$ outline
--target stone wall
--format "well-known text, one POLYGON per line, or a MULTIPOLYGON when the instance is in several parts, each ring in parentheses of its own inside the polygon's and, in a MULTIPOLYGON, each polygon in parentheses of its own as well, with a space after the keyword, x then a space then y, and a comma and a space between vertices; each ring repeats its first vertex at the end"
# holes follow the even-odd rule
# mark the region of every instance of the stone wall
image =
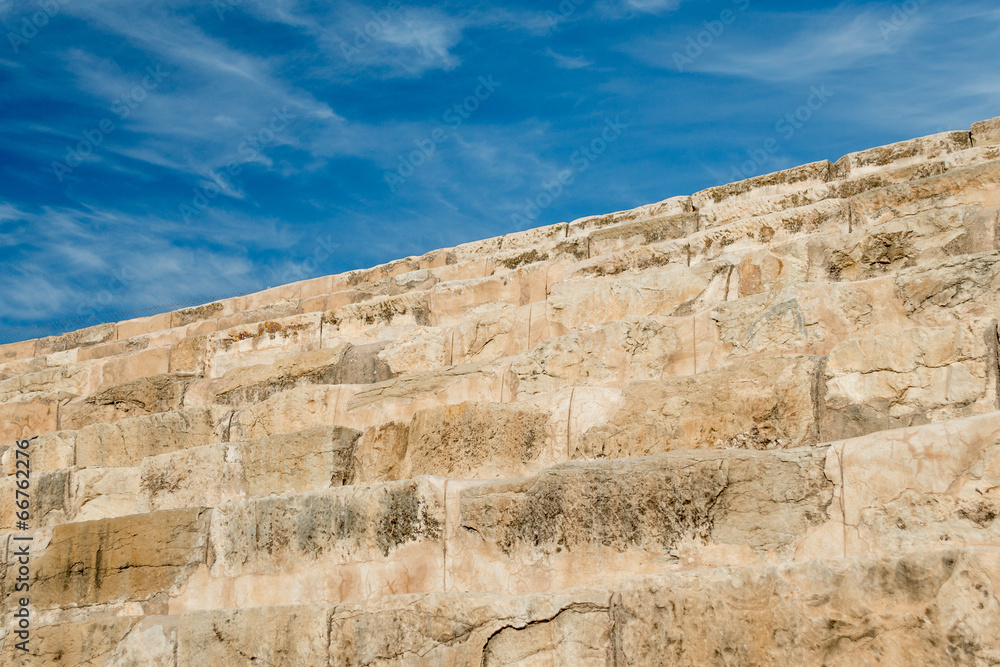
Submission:
POLYGON ((1000 344, 1000 118, 973 127, 847 155, 634 209, 499 237, 190 309, 0 347, 0 592, 0 663, 15 665, 724 665, 1000 665, 1000 344), (15 648, 19 536, 31 536, 31 651, 15 648), (31 530, 16 531, 16 440, 31 438, 31 530))

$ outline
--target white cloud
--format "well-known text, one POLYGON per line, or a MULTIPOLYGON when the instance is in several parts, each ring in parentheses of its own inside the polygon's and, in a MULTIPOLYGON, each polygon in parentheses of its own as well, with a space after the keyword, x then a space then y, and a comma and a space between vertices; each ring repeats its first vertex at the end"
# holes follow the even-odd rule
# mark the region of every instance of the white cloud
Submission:
POLYGON ((553 59, 558 67, 565 69, 579 69, 591 66, 594 63, 583 56, 568 56, 555 52, 550 48, 546 50, 546 54, 553 59))

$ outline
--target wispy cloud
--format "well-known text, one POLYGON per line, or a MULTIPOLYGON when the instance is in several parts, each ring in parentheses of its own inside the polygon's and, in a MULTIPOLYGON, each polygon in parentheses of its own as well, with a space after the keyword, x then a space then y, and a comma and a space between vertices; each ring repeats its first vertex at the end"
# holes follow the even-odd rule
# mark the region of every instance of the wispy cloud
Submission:
POLYGON ((592 61, 583 56, 569 56, 558 53, 548 48, 545 53, 556 62, 554 64, 563 69, 580 69, 594 65, 592 61))

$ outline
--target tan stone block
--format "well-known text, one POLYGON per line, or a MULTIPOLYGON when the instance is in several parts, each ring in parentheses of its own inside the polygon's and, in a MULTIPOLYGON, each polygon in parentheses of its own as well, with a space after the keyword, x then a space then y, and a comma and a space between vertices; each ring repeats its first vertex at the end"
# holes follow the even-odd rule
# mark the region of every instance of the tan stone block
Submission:
POLYGON ((226 301, 231 301, 233 305, 227 306, 233 310, 232 314, 219 316, 218 330, 222 331, 231 328, 242 326, 254 331, 258 323, 270 321, 283 320, 302 313, 297 300, 288 300, 275 303, 270 303, 259 308, 243 309, 243 305, 249 303, 249 297, 238 297, 226 301))
MULTIPOLYGON (((42 434, 30 440, 27 456, 30 461, 30 468, 32 472, 40 472, 75 466, 75 449, 76 431, 57 431, 42 434)), ((25 460, 25 455, 17 456, 15 448, 10 447, 3 454, 2 458, 3 470, 6 475, 15 475, 18 459, 25 460)))
POLYGON ((393 333, 417 326, 426 326, 433 325, 428 295, 424 291, 390 296, 378 297, 363 302, 351 304, 323 314, 322 348, 332 348, 343 342, 363 343, 390 337, 393 333))
POLYGON ((925 211, 963 205, 975 208, 994 208, 1000 205, 1000 162, 992 161, 970 167, 955 169, 941 174, 876 189, 853 198, 851 204, 854 224, 868 227, 884 223, 894 218, 909 216, 925 211))
POLYGON ((30 340, 0 345, 0 362, 7 362, 22 359, 27 359, 35 356, 36 340, 30 340))
POLYGON ((1000 652, 1000 642, 991 628, 1000 622, 1000 611, 995 592, 1000 584, 1000 562, 996 549, 932 551, 879 558, 721 569, 711 572, 635 578, 621 586, 612 608, 616 642, 615 663, 618 667, 655 664, 688 665, 726 664, 755 665, 808 665, 813 666, 990 664, 1000 652))
POLYGON ((282 391, 257 404, 237 411, 233 417, 230 437, 232 441, 246 440, 318 426, 342 423, 343 406, 353 393, 351 389, 341 385, 304 386, 282 391))
POLYGON ((838 486, 837 497, 847 528, 847 555, 898 552, 930 547, 970 544, 997 544, 1000 532, 1000 414, 994 413, 930 425, 877 433, 836 443, 831 454, 839 467, 842 481, 838 486))
POLYGON ((859 338, 843 342, 831 351, 824 375, 822 439, 837 440, 875 431, 990 412, 996 409, 996 358, 989 337, 994 336, 995 324, 992 320, 970 320, 962 324, 945 327, 915 327, 891 334, 859 338))
MULTIPOLYGON (((121 616, 80 623, 69 622, 47 625, 32 624, 28 643, 29 651, 25 652, 16 648, 15 644, 21 640, 11 630, 0 639, 0 662, 5 665, 22 665, 26 667, 49 667, 53 665, 67 665, 97 667, 115 663, 108 656, 129 633, 140 620, 139 616, 121 616)), ((158 667, 163 663, 151 662, 135 663, 158 667)), ((172 662, 163 667, 173 667, 172 662)))
POLYGON ((76 464, 81 467, 137 467, 145 457, 224 441, 231 411, 224 408, 214 407, 210 408, 191 408, 126 419, 110 424, 98 423, 80 429, 76 441, 76 464))
POLYGON ((847 154, 835 163, 834 167, 838 178, 855 178, 891 167, 900 167, 927 162, 957 152, 972 148, 970 132, 951 131, 918 138, 847 154))
POLYGON ((259 364, 269 364, 307 351, 320 349, 320 314, 315 313, 283 318, 279 320, 270 320, 248 327, 241 326, 217 332, 208 336, 205 372, 208 377, 221 377, 234 368, 259 364))
POLYGON ((79 429, 91 424, 111 423, 124 419, 181 409, 185 390, 194 378, 190 374, 165 374, 137 379, 104 388, 85 399, 72 401, 60 409, 60 427, 64 429, 79 429))
POLYGON ((244 464, 239 446, 234 443, 221 443, 191 448, 143 458, 139 467, 139 479, 135 502, 136 508, 139 513, 195 507, 214 507, 225 502, 245 498, 247 487, 244 464))
MULTIPOLYGON (((446 365, 451 341, 449 336, 453 333, 441 327, 419 327, 403 333, 383 348, 378 354, 379 360, 383 361, 393 374, 397 375, 438 369, 446 365)), ((380 380, 389 378, 383 376, 380 380)))
POLYGON ((173 346, 170 353, 170 372, 177 373, 203 374, 205 369, 205 362, 207 355, 207 334, 182 339, 173 346))
POLYGON ((170 372, 170 347, 165 346, 138 351, 92 363, 91 367, 99 380, 92 383, 94 391, 104 387, 120 384, 132 380, 164 374, 170 372))
POLYGON ((935 265, 915 267, 901 272, 896 278, 896 284, 910 318, 918 323, 932 326, 949 324, 973 317, 994 317, 1000 305, 1000 252, 988 252, 948 259, 935 265))
POLYGON ((171 328, 172 313, 169 312, 118 322, 116 326, 116 337, 119 341, 142 335, 165 330, 171 328))
POLYGON ((295 493, 349 484, 352 477, 353 456, 356 443, 361 433, 352 429, 334 426, 319 426, 290 433, 278 434, 241 443, 239 447, 244 467, 248 493, 252 498, 273 493, 295 493))
POLYGON ((638 382, 625 387, 622 397, 606 423, 592 428, 580 436, 574 458, 614 458, 624 456, 640 456, 678 449, 701 448, 713 449, 726 448, 767 449, 796 447, 816 442, 818 436, 812 396, 820 361, 816 357, 791 356, 768 358, 741 363, 692 376, 652 382, 638 382))
POLYGON ((4 402, 9 401, 28 398, 32 395, 45 394, 63 394, 86 395, 91 377, 90 366, 80 363, 74 363, 65 365, 48 367, 40 371, 23 373, 0 381, 0 401, 4 402))
POLYGON ((971 126, 971 130, 972 144, 977 147, 984 146, 1000 145, 1000 118, 993 118, 993 119, 981 121, 976 123, 971 126))
POLYGON ((85 346, 106 342, 115 338, 115 323, 102 324, 57 336, 52 336, 38 339, 35 354, 38 356, 85 346))
POLYGON ((548 426, 549 414, 521 406, 480 403, 462 403, 418 411, 407 428, 397 423, 369 428, 355 453, 357 481, 362 482, 376 482, 403 479, 429 474, 461 478, 517 477, 538 469, 537 461, 552 444, 548 426))
MULTIPOLYGON (((63 523, 72 517, 71 484, 71 474, 69 469, 33 473, 29 479, 29 486, 26 490, 29 516, 28 523, 33 529, 63 523)), ((17 495, 17 482, 24 482, 23 473, 21 477, 7 477, 0 480, 0 526, 5 530, 12 530, 23 517, 17 516, 26 509, 17 506, 18 501, 24 503, 25 497, 17 495)))
POLYGON ((354 302, 352 298, 353 290, 343 290, 328 294, 321 294, 303 299, 300 306, 303 313, 323 312, 334 310, 350 304, 354 302))
MULTIPOLYGON (((36 541, 30 582, 33 606, 39 610, 60 606, 98 604, 125 601, 142 601, 172 591, 186 580, 198 566, 205 564, 209 513, 201 508, 130 516, 54 526, 47 546, 36 541)), ((7 587, 6 604, 14 593, 7 587)))
POLYGON ((651 218, 630 222, 626 222, 593 231, 588 235, 590 256, 619 251, 630 248, 685 237, 698 231, 699 217, 694 213, 686 213, 680 215, 651 218))
POLYGON ((486 305, 470 309, 461 323, 448 330, 448 351, 450 364, 467 364, 484 363, 520 353, 528 349, 529 325, 535 321, 530 314, 534 312, 541 312, 544 318, 545 305, 541 304, 531 304, 519 307, 506 303, 486 305))
POLYGON ((382 595, 427 592, 441 588, 443 571, 444 482, 422 478, 369 487, 355 486, 222 504, 213 511, 211 552, 214 559, 210 574, 204 573, 191 580, 185 590, 170 601, 171 613, 200 609, 336 602, 382 595))
POLYGON ((534 477, 494 482, 449 483, 449 501, 448 590, 501 592, 511 594, 552 591, 599 581, 608 584, 646 573, 757 562, 761 559, 792 559, 797 545, 827 520, 834 486, 825 476, 826 448, 806 448, 776 452, 676 452, 652 457, 559 465, 534 477))
POLYGON ((690 314, 678 312, 683 304, 693 300, 709 288, 713 275, 683 266, 673 265, 628 276, 572 280, 554 285, 547 302, 549 320, 561 324, 571 331, 619 320, 632 316, 643 317, 653 315, 690 314))
POLYGON ((94 359, 103 359, 109 357, 135 352, 146 349, 150 346, 150 338, 147 336, 142 336, 131 339, 117 340, 78 349, 77 358, 80 361, 86 361, 94 359))
MULTIPOLYGON (((178 665, 298 665, 303 667, 328 664, 328 617, 331 609, 323 604, 310 606, 276 607, 187 613, 180 617, 176 657, 178 665)), ((342 654, 337 660, 351 660, 348 654, 342 654)))
POLYGON ((226 307, 225 302, 220 301, 193 307, 178 310, 172 312, 171 327, 179 327, 205 320, 215 319, 233 313, 230 309, 226 307))
POLYGON ((815 202, 824 198, 826 193, 821 187, 832 179, 833 165, 826 160, 707 189, 692 195, 692 202, 701 219, 702 228, 718 226, 735 220, 767 214, 815 202))
POLYGON ((511 371, 516 377, 512 387, 515 396, 519 399, 536 394, 555 391, 567 386, 593 385, 602 386, 621 386, 636 381, 661 379, 667 367, 681 367, 683 358, 690 358, 692 349, 683 347, 675 325, 685 326, 681 321, 630 316, 620 321, 596 328, 552 338, 532 348, 513 361, 511 371))
POLYGON ((571 237, 584 235, 591 231, 622 223, 635 222, 656 218, 662 218, 684 214, 691 213, 695 210, 690 196, 677 196, 655 203, 623 211, 600 215, 590 216, 578 219, 568 224, 567 236, 571 237))
POLYGON ((841 341, 856 337, 896 331, 912 324, 907 319, 907 313, 892 276, 853 283, 807 284, 755 295, 719 304, 711 312, 711 325, 704 317, 696 320, 696 337, 699 347, 697 367, 699 371, 729 363, 737 357, 790 353, 825 354, 841 341))
POLYGON ((546 264, 536 264, 485 278, 473 280, 453 281, 436 285, 430 294, 430 308, 435 317, 434 324, 456 324, 464 318, 467 311, 486 304, 503 303, 519 306, 544 301, 546 297, 546 264))
POLYGON ((42 397, 23 400, 18 400, 0 403, 0 442, 7 443, 57 430, 57 400, 53 397, 42 397))
POLYGON ((494 667, 502 665, 570 665, 584 667, 613 666, 613 629, 611 591, 589 588, 546 595, 515 597, 486 594, 434 594, 418 596, 393 596, 374 602, 355 602, 336 606, 330 620, 329 657, 334 664, 381 665, 388 667, 427 667, 479 665, 494 667))
POLYGON ((105 468, 77 469, 72 471, 70 491, 70 507, 67 513, 68 520, 80 522, 138 514, 137 496, 140 488, 140 476, 138 467, 132 468, 105 468))

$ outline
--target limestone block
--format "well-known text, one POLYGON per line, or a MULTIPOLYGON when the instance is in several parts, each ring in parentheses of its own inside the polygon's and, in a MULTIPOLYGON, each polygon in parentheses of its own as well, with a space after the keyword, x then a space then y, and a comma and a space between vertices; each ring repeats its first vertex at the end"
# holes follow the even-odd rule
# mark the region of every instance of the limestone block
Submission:
POLYGON ((99 362, 91 362, 92 374, 91 391, 96 391, 100 388, 115 385, 132 380, 164 374, 170 372, 170 346, 162 346, 129 353, 120 356, 107 358, 99 362))
POLYGON ((233 417, 230 437, 232 441, 246 440, 318 426, 342 423, 343 406, 354 394, 352 387, 343 385, 307 385, 279 392, 259 403, 237 411, 233 417))
POLYGON ((430 292, 430 306, 435 318, 435 324, 456 324, 463 318, 468 310, 485 304, 506 303, 516 306, 521 306, 546 300, 547 266, 535 264, 504 273, 475 280, 453 281, 439 284, 430 292))
POLYGON ((178 665, 296 665, 304 667, 328 664, 328 626, 329 608, 323 605, 279 607, 193 612, 180 616, 176 658, 178 665))
POLYGON ((58 430, 58 409, 56 397, 45 396, 0 403, 0 442, 9 443, 20 439, 29 438, 47 432, 58 430))
POLYGON ((993 629, 1000 621, 996 590, 1000 582, 1000 560, 996 548, 959 551, 929 551, 904 556, 725 569, 710 572, 636 578, 622 585, 613 607, 616 642, 614 665, 707 665, 711 664, 832 666, 879 665, 987 665, 1000 658, 1000 643, 993 629))
POLYGON ((76 437, 76 464, 81 467, 137 467, 145 457, 206 445, 224 440, 231 411, 220 407, 192 408, 120 420, 110 424, 99 423, 81 428, 76 437))
POLYGON ((345 408, 334 422, 360 430, 388 421, 409 420, 418 410, 445 405, 451 405, 467 401, 503 403, 512 401, 512 392, 509 386, 509 364, 498 363, 492 366, 462 365, 449 367, 443 370, 412 374, 361 388, 344 404, 345 408))
POLYGON ((651 218, 622 223, 590 232, 588 236, 591 257, 630 248, 684 237, 698 231, 699 219, 696 213, 686 213, 681 215, 658 218, 651 218))
POLYGON ((993 413, 930 425, 872 434, 836 443, 830 453, 831 463, 839 476, 835 501, 846 522, 847 554, 852 555, 908 551, 924 547, 971 544, 996 544, 1000 536, 1000 413, 993 413))
POLYGON ((252 498, 275 493, 294 493, 343 485, 349 483, 353 475, 352 468, 356 443, 361 433, 352 429, 336 426, 319 426, 290 433, 278 434, 245 442, 239 444, 240 457, 243 463, 247 492, 252 498))
POLYGON ((197 381, 190 386, 185 396, 185 404, 190 406, 219 404, 241 407, 263 402, 275 394, 298 386, 373 383, 394 377, 394 372, 378 357, 386 342, 364 345, 342 344, 332 349, 313 350, 268 364, 232 368, 224 377, 197 381))
POLYGON ((695 210, 690 196, 677 196, 656 203, 645 205, 632 209, 606 214, 590 216, 578 219, 568 224, 567 233, 568 237, 583 235, 593 230, 624 223, 655 219, 666 218, 692 212, 695 210))
POLYGON ((422 478, 373 486, 356 486, 226 503, 213 510, 210 549, 213 566, 192 579, 186 589, 170 600, 171 613, 202 609, 338 602, 381 595, 423 592, 441 589, 443 573, 444 483, 440 480, 422 478))
POLYGON ((164 374, 130 381, 103 389, 85 399, 72 401, 60 409, 60 428, 70 430, 79 429, 91 424, 109 424, 120 420, 181 409, 183 404, 183 394, 193 378, 186 374, 164 374))
POLYGON ((573 280, 553 285, 547 304, 549 320, 562 325, 571 331, 637 316, 688 314, 677 312, 681 306, 702 294, 709 286, 713 277, 681 265, 671 265, 666 267, 648 270, 637 275, 573 280))
POLYGON ((377 664, 387 667, 457 667, 469 665, 492 667, 511 665, 571 665, 583 667, 612 666, 613 623, 611 615, 611 592, 596 587, 546 595, 515 597, 486 594, 442 594, 395 596, 380 599, 376 602, 355 602, 336 606, 330 620, 330 658, 336 664, 356 666, 377 664))
POLYGON ((837 178, 856 178, 875 172, 885 170, 888 166, 899 167, 928 162, 946 155, 972 148, 970 132, 951 131, 908 140, 845 155, 835 163, 834 167, 837 178))
POLYGON ((879 188, 854 197, 851 202, 853 221, 864 226, 874 226, 898 217, 904 217, 925 211, 962 205, 978 208, 995 208, 1000 206, 1000 162, 992 161, 974 166, 952 170, 942 174, 879 188))
POLYGON ((708 189, 692 195, 692 201, 701 218, 702 227, 714 227, 736 220, 775 212, 815 202, 823 198, 824 191, 819 187, 831 180, 833 164, 825 160, 708 189), (812 196, 807 194, 812 189, 812 196))
POLYGON ((768 449, 797 447, 818 441, 813 402, 813 389, 819 361, 816 357, 796 356, 773 357, 741 363, 696 375, 659 381, 638 382, 625 387, 622 396, 607 422, 592 428, 582 435, 573 454, 575 458, 611 458, 646 455, 678 449, 725 448, 768 449))
POLYGON ((253 332, 260 323, 286 319, 302 313, 297 300, 291 299, 275 302, 271 302, 256 308, 252 307, 252 295, 227 299, 224 303, 228 309, 232 310, 232 314, 219 316, 218 327, 219 331, 242 326, 253 332))
MULTIPOLYGON (((64 524, 53 527, 50 541, 35 552, 32 562, 32 603, 35 609, 42 610, 58 606, 87 605, 126 601, 142 601, 170 591, 185 581, 199 565, 205 563, 209 513, 201 509, 191 509, 64 524)), ((9 607, 13 590, 9 586, 5 590, 5 606, 9 607)))
MULTIPOLYGON (((40 435, 30 440, 28 452, 32 472, 41 472, 63 468, 72 467, 75 463, 75 451, 76 431, 55 431, 40 435)), ((3 453, 2 460, 4 474, 12 476, 16 474, 18 456, 14 448, 10 447, 3 453)), ((20 458, 24 459, 23 454, 20 458)))
POLYGON ((0 402, 4 402, 28 398, 34 395, 40 395, 62 393, 76 395, 87 395, 91 376, 91 367, 81 362, 58 366, 54 366, 35 372, 19 374, 4 380, 0 380, 0 402))
POLYGON ((116 324, 116 339, 123 340, 144 334, 162 331, 171 328, 172 317, 170 312, 122 321, 116 324))
POLYGON ((321 348, 320 333, 320 314, 312 313, 273 320, 267 320, 248 326, 242 325, 222 330, 208 335, 205 372, 208 377, 221 377, 234 368, 258 364, 268 364, 311 350, 317 350, 321 348))
POLYGON ((519 307, 506 303, 479 306, 469 309, 464 320, 458 325, 448 331, 448 342, 451 352, 451 361, 455 364, 471 364, 487 362, 521 353, 528 347, 531 324, 535 323, 532 313, 536 311, 544 312, 545 307, 542 303, 519 307))
MULTIPOLYGON (((71 518, 73 514, 71 496, 71 472, 67 469, 34 473, 30 476, 29 496, 29 525, 34 528, 39 528, 65 522, 71 518)), ((0 524, 3 530, 12 530, 18 520, 17 513, 22 510, 15 505, 20 498, 16 494, 16 480, 13 476, 0 480, 0 524)))
POLYGON ((826 521, 834 486, 825 476, 826 448, 807 448, 777 452, 679 452, 650 457, 599 462, 562 464, 533 477, 493 482, 452 482, 449 487, 448 590, 500 592, 514 594, 551 591, 598 581, 606 584, 645 573, 727 564, 753 563, 760 558, 792 559, 797 545, 826 521))
POLYGON ((343 342, 353 342, 361 344, 391 337, 390 332, 400 332, 413 327, 435 325, 431 320, 430 299, 427 292, 415 292, 375 298, 369 300, 344 306, 322 314, 322 348, 332 348, 343 342))
POLYGON ((697 366, 699 370, 721 366, 740 357, 788 353, 825 354, 841 341, 856 337, 896 331, 911 324, 892 276, 853 283, 804 284, 773 292, 759 294, 719 304, 709 314, 696 322, 696 341, 699 347, 697 366))
POLYGON ((199 375, 205 372, 205 363, 208 352, 207 342, 209 334, 204 334, 184 338, 177 342, 171 351, 170 360, 170 373, 190 373, 199 375))
POLYGON ((147 335, 123 340, 115 340, 86 347, 77 350, 77 360, 85 361, 123 355, 148 349, 151 345, 151 337, 147 335))
POLYGON ((831 351, 824 373, 825 390, 822 439, 837 440, 876 431, 994 411, 997 406, 996 386, 995 321, 978 319, 946 327, 916 327, 889 334, 859 338, 840 343, 831 351))
MULTIPOLYGON (((0 640, 0 661, 5 665, 22 665, 26 667, 49 667, 53 665, 63 665, 103 667, 109 664, 108 654, 116 648, 129 634, 132 629, 140 620, 140 616, 110 616, 98 620, 80 623, 67 622, 58 624, 42 625, 32 623, 29 645, 30 651, 26 653, 14 647, 18 640, 13 632, 8 631, 0 640)), ((161 663, 143 661, 135 663, 160 667, 161 663)), ((163 667, 174 667, 173 663, 166 663, 163 667)))
POLYGON ((1000 252, 987 252, 946 260, 935 265, 917 267, 901 272, 896 279, 896 284, 910 318, 919 323, 929 325, 951 324, 972 317, 995 317, 1000 303, 1000 252))
POLYGON ((995 209, 973 210, 961 206, 933 210, 892 219, 883 224, 867 228, 857 227, 853 233, 830 237, 826 244, 824 262, 829 278, 833 280, 862 280, 916 266, 931 266, 953 256, 978 253, 996 248, 997 213, 995 209))
POLYGON ((106 342, 115 338, 115 323, 106 323, 57 336, 52 336, 38 339, 35 352, 37 356, 58 352, 80 347, 106 342))
POLYGON ((71 505, 66 519, 79 522, 118 517, 135 514, 140 510, 136 499, 140 488, 140 473, 137 467, 131 468, 108 468, 74 469, 71 476, 70 497, 71 505))
POLYGON ((971 126, 972 144, 978 147, 983 146, 1000 145, 1000 117, 975 123, 971 126))
POLYGON ((144 458, 139 466, 138 484, 134 503, 140 513, 196 507, 214 507, 225 502, 246 498, 247 490, 244 464, 239 446, 234 443, 220 443, 212 445, 195 447, 144 458))
POLYGON ((36 340, 25 341, 0 345, 0 361, 7 362, 22 359, 27 359, 35 356, 36 340))
POLYGON ((622 386, 630 382, 661 379, 667 368, 681 364, 684 357, 689 357, 692 350, 683 348, 676 329, 684 326, 686 322, 631 316, 620 321, 600 327, 553 338, 532 348, 513 361, 510 371, 517 376, 512 391, 517 398, 554 391, 566 386, 590 385, 605 386, 622 386))
MULTIPOLYGON (((450 351, 450 332, 440 327, 418 327, 402 334, 379 351, 377 357, 388 369, 391 375, 399 375, 432 370, 440 368, 447 364, 450 351)), ((386 377, 378 377, 378 380, 389 379, 386 377)))
POLYGON ((548 458, 545 450, 554 446, 547 413, 521 406, 468 402, 418 411, 409 424, 397 422, 373 427, 367 430, 355 453, 356 465, 355 472, 358 483, 403 479, 430 474, 461 478, 516 477, 538 469, 538 460, 548 458))

